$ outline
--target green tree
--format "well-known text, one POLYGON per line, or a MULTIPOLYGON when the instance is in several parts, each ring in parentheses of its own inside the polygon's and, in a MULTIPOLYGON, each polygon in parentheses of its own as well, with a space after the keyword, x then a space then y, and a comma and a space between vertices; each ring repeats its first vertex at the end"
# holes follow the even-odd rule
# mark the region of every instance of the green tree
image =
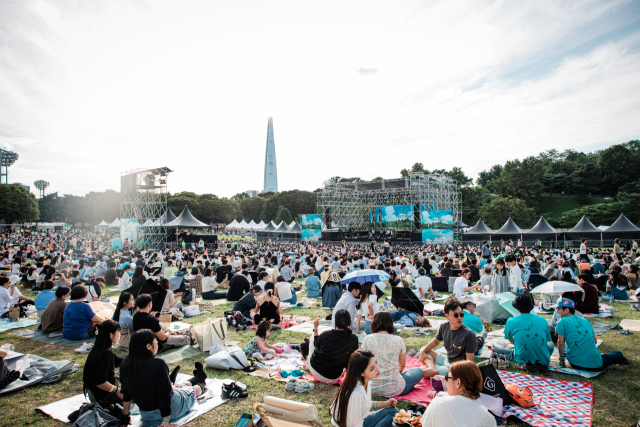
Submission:
POLYGON ((200 208, 198 201, 198 197, 195 193, 191 192, 181 192, 174 194, 169 194, 167 202, 168 206, 176 215, 180 215, 180 213, 184 210, 185 206, 188 206, 193 215, 196 216, 200 208))
POLYGON ((483 205, 479 212, 479 216, 482 218, 486 225, 493 229, 499 229, 510 217, 521 227, 527 228, 533 225, 535 218, 534 210, 528 206, 523 200, 516 198, 510 198, 498 197, 483 205))
POLYGON ((474 187, 460 187, 461 199, 461 207, 462 221, 471 226, 475 224, 480 217, 479 212, 482 207, 492 199, 491 193, 483 187, 478 186, 474 187))
POLYGON ((372 181, 381 181, 385 179, 381 177, 375 177, 377 178, 373 178, 372 181))
POLYGON ((5 219, 8 224, 14 223, 34 222, 39 220, 40 215, 38 205, 35 196, 22 187, 4 184, 0 184, 0 200, 3 200, 0 204, 0 218, 5 219))
POLYGON ((40 215, 40 220, 43 222, 60 222, 64 221, 63 204, 63 197, 58 196, 57 192, 46 195, 38 200, 38 203, 40 215))
POLYGON ((518 159, 506 162, 499 178, 491 181, 491 190, 503 197, 512 197, 524 200, 532 207, 537 207, 540 195, 544 188, 542 180, 546 170, 543 160, 535 157, 528 157, 521 161, 518 159))
POLYGON ((445 171, 444 175, 455 180, 457 184, 461 187, 465 187, 473 184, 473 179, 466 176, 462 170, 458 167, 454 167, 449 171, 445 171))
POLYGON ((231 197, 231 200, 238 201, 240 201, 251 197, 245 192, 240 192, 242 193, 238 193, 231 197))
POLYGON ((476 181, 477 185, 485 187, 493 180, 499 178, 502 171, 503 167, 502 165, 496 164, 491 167, 488 171, 484 171, 480 172, 477 180, 476 181))
POLYGON ((275 223, 278 224, 283 221, 288 225, 289 224, 293 221, 290 211, 285 207, 281 205, 280 205, 277 212, 275 220, 275 223))
POLYGON ((599 166, 602 173, 602 181, 601 192, 606 195, 612 196, 617 193, 618 188, 631 181, 636 181, 640 176, 640 169, 638 166, 640 159, 640 155, 637 147, 640 143, 637 139, 627 143, 614 145, 602 151, 599 160, 599 166))
POLYGON ((248 198, 241 200, 239 204, 245 218, 246 217, 252 219, 256 222, 260 222, 260 215, 264 208, 267 200, 259 196, 258 197, 248 198))
POLYGON ((264 211, 269 220, 274 220, 281 205, 287 208, 292 216, 296 216, 298 214, 307 214, 316 212, 317 193, 307 192, 309 191, 292 190, 279 193, 275 196, 271 197, 265 204, 264 211))

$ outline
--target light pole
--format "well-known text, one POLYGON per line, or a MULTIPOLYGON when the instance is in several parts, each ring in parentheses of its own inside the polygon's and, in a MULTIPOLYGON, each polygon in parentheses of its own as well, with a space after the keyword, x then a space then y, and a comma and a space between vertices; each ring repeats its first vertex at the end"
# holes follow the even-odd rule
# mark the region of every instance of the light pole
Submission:
POLYGON ((5 178, 5 184, 8 184, 8 167, 14 164, 17 160, 19 156, 18 154, 4 149, 0 149, 0 185, 2 182, 2 176, 6 177, 5 178), (4 166, 4 172, 1 170, 4 166))
POLYGON ((44 193, 45 189, 50 185, 49 182, 47 182, 43 180, 38 180, 34 182, 35 187, 40 191, 40 198, 43 198, 45 194, 44 193))

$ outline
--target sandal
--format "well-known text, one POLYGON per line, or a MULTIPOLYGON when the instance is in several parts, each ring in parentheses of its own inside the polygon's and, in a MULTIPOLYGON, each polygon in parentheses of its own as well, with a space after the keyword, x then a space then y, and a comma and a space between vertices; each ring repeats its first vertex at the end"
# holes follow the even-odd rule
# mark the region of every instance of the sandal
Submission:
POLYGON ((507 369, 509 367, 510 363, 511 362, 507 361, 506 356, 502 354, 501 354, 499 355, 498 356, 498 369, 503 370, 507 369))
POLYGON ((498 357, 497 353, 493 352, 490 357, 489 359, 489 363, 494 366, 495 369, 498 369, 498 357))
POLYGON ((417 337, 426 336, 426 333, 420 329, 416 329, 415 331, 414 329, 414 335, 417 337))
POLYGON ((618 324, 616 324, 616 325, 610 328, 610 329, 615 330, 623 330, 623 328, 618 324))
POLYGON ((629 330, 625 330, 619 333, 622 335, 634 335, 632 334, 634 333, 629 330))

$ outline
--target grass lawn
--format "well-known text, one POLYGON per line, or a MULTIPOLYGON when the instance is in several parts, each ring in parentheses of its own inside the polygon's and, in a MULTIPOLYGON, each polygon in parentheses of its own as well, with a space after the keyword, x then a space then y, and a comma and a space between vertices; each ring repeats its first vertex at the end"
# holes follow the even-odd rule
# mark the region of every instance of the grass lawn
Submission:
MULTIPOLYGON (((630 367, 616 367, 592 379, 549 372, 548 377, 561 380, 590 382, 594 389, 593 426, 630 426, 640 418, 640 408, 637 404, 640 398, 640 358, 638 352, 640 345, 640 332, 630 336, 622 336, 616 331, 610 331, 603 336, 604 342, 599 349, 603 352, 621 350, 634 364, 630 367)), ((82 369, 87 355, 73 352, 76 347, 65 347, 41 343, 3 333, 0 337, 0 344, 8 342, 14 344, 18 352, 34 354, 54 360, 71 359, 80 364, 81 370, 53 384, 32 387, 0 398, 0 426, 59 426, 64 425, 37 412, 35 408, 51 402, 82 393, 82 369)), ((253 404, 268 395, 297 400, 316 405, 320 413, 320 421, 330 427, 330 417, 328 409, 337 391, 337 387, 316 383, 314 390, 301 394, 285 391, 283 383, 229 372, 207 369, 208 377, 229 378, 241 381, 248 385, 249 397, 243 400, 233 400, 191 422, 188 426, 234 426, 239 416, 246 412, 253 413, 253 404)), ((628 304, 614 304, 619 310, 613 319, 595 319, 612 324, 619 323, 623 318, 640 319, 640 313, 631 310, 628 304)), ((285 331, 272 332, 269 339, 270 343, 285 342, 301 342, 306 335, 285 331)), ((416 338, 411 332, 403 331, 401 335, 405 341, 407 349, 423 347, 434 335, 434 331, 427 337, 416 338)), ((240 341, 243 347, 254 335, 254 331, 238 332, 229 327, 229 338, 240 341)), ((324 318, 330 311, 319 309, 299 310, 293 310, 301 315, 324 318)), ((203 355, 179 362, 183 372, 191 372, 194 361, 202 361, 207 356, 203 355)), ((231 304, 214 307, 214 316, 222 315, 223 311, 231 309, 231 304)), ((507 424, 519 426, 529 425, 511 417, 507 424)), ((185 320, 190 323, 197 323, 207 316, 200 317, 185 320)), ((399 408, 406 408, 409 403, 399 403, 399 408)), ((117 293, 106 293, 111 297, 117 293)))
MULTIPOLYGON (((605 200, 603 196, 593 196, 587 199, 587 203, 585 205, 581 205, 575 196, 563 196, 559 194, 553 194, 550 200, 548 193, 541 195, 539 203, 539 211, 537 215, 544 216, 547 221, 554 223, 561 220, 564 213, 571 210, 580 208, 586 205, 590 205, 602 203, 611 203, 611 200, 605 200)), ((594 224, 597 226, 601 224, 594 224)))

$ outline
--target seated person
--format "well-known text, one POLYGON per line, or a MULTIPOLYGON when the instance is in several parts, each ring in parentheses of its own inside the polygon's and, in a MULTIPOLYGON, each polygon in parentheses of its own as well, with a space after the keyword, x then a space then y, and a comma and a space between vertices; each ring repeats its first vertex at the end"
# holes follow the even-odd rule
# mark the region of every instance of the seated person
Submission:
POLYGON ((71 273, 71 286, 72 288, 77 285, 82 283, 80 276, 80 271, 76 270, 73 270, 71 273))
POLYGON ((53 281, 49 280, 44 282, 44 290, 39 293, 36 297, 35 302, 35 307, 38 312, 38 317, 41 317, 43 312, 47 307, 50 302, 56 298, 55 293, 52 289, 53 289, 54 285, 53 281))
POLYGON ((430 278, 426 274, 426 270, 422 267, 418 269, 418 276, 415 280, 416 291, 414 292, 418 298, 425 298, 430 297, 435 299, 432 288, 432 282, 430 278))
POLYGON ((479 317, 475 316, 476 304, 468 297, 463 297, 459 299, 459 301, 464 313, 463 324, 476 334, 483 334, 485 330, 481 320, 479 317))
POLYGON ((288 303, 294 306, 297 302, 297 296, 294 290, 292 290, 291 285, 283 276, 279 276, 275 284, 276 292, 276 296, 284 303, 288 303))
POLYGON ((518 294, 512 302, 512 305, 520 314, 507 320, 504 331, 504 337, 514 345, 514 350, 506 346, 494 346, 493 351, 498 354, 505 354, 507 361, 518 363, 518 369, 528 369, 531 364, 538 369, 549 366, 550 356, 553 352, 554 347, 546 319, 536 314, 531 313, 534 307, 534 298, 528 293, 518 294))
POLYGON ((229 284, 229 289, 226 295, 227 301, 239 301, 246 293, 250 292, 251 286, 248 278, 249 272, 245 269, 239 274, 234 275, 229 284))
POLYGON ((403 339, 399 336, 393 335, 394 327, 391 315, 386 312, 377 312, 374 317, 371 326, 372 334, 366 336, 362 345, 362 350, 372 352, 377 359, 380 375, 377 379, 372 380, 371 393, 377 396, 403 396, 407 394, 424 378, 429 378, 439 374, 438 370, 433 366, 425 368, 412 368, 404 371, 406 360, 406 349, 403 339))
POLYGON ((223 299, 227 297, 227 292, 218 292, 217 289, 220 285, 213 276, 213 270, 210 268, 206 268, 204 272, 202 279, 202 298, 206 300, 223 299))
POLYGON ((131 270, 131 265, 127 264, 128 265, 125 265, 121 276, 118 282, 118 286, 117 287, 118 291, 126 291, 131 285, 130 278, 129 274, 131 270))
POLYGON ((582 273, 577 276, 577 283, 584 291, 584 293, 579 291, 571 292, 567 292, 562 295, 563 298, 569 299, 575 302, 575 308, 582 313, 589 314, 599 314, 599 295, 598 288, 594 285, 589 283, 589 278, 586 273, 582 273))
POLYGON ((445 378, 447 382, 447 396, 435 398, 430 403, 420 421, 423 427, 455 426, 496 427, 495 417, 487 411, 480 403, 475 401, 479 399, 483 384, 483 377, 481 371, 473 361, 457 361, 451 365, 450 372, 445 378))
MULTIPOLYGON (((337 272, 331 272, 327 273, 326 281, 322 282, 322 307, 329 308, 334 308, 343 295, 341 281, 342 280, 337 272)), ((356 322, 355 321, 355 311, 352 315, 352 321, 356 322)))
POLYGON ((322 297, 320 280, 315 274, 315 269, 309 267, 309 276, 305 280, 305 288, 307 293, 307 297, 314 298, 318 298, 322 297))
POLYGON ((21 312, 25 309, 27 305, 35 303, 34 301, 22 295, 17 286, 19 278, 16 274, 9 277, 4 276, 0 277, 0 304, 1 308, 9 308, 17 306, 21 308, 21 312))
POLYGON ((188 332, 185 334, 181 334, 168 330, 162 328, 158 320, 155 316, 155 313, 151 314, 152 304, 152 299, 150 295, 146 294, 142 294, 136 299, 135 306, 139 311, 133 317, 132 327, 135 332, 145 329, 151 330, 155 335, 164 348, 180 347, 191 343, 191 338, 188 332))
POLYGON ((41 317, 41 322, 39 327, 42 333, 47 334, 47 335, 56 332, 60 332, 63 330, 64 318, 64 312, 67 304, 66 299, 70 292, 70 288, 62 286, 57 288, 55 292, 56 299, 55 299, 48 304, 41 317))
POLYGON ((133 333, 133 316, 132 311, 135 306, 135 300, 132 294, 123 291, 120 296, 115 310, 113 316, 113 320, 119 323, 120 327, 120 339, 118 343, 118 347, 129 348, 130 337, 133 333))
POLYGON ((6 387, 10 384, 19 379, 21 375, 20 371, 12 370, 14 371, 9 371, 3 359, 8 355, 7 351, 0 349, 0 391, 6 387))
POLYGON ((610 273, 610 278, 607 284, 607 291, 615 300, 624 301, 629 299, 627 292, 628 286, 625 280, 620 275, 619 271, 613 269, 610 273))
POLYGON ((251 310, 250 316, 254 323, 259 323, 264 320, 267 320, 271 323, 277 324, 280 323, 281 309, 279 297, 275 296, 275 285, 271 282, 267 282, 265 285, 265 290, 266 294, 264 296, 260 296, 257 300, 255 308, 251 310))
POLYGON ((423 364, 432 369, 437 369, 440 375, 446 374, 454 361, 462 359, 473 361, 475 353, 483 346, 486 336, 486 332, 482 337, 478 337, 467 327, 463 323, 464 312, 457 298, 451 296, 444 306, 444 314, 448 322, 441 324, 436 335, 420 352, 420 359, 423 364), (436 353, 433 349, 443 341, 447 354, 436 353))
POLYGON ((72 301, 64 308, 63 323, 63 338, 70 340, 82 340, 90 338, 89 330, 93 324, 101 324, 102 320, 96 317, 90 306, 85 301, 87 290, 83 285, 77 285, 71 289, 70 297, 72 301))
POLYGON ((120 325, 116 322, 112 320, 106 320, 96 327, 97 333, 94 345, 87 357, 83 373, 83 389, 92 403, 98 403, 101 407, 105 408, 113 404, 122 404, 122 396, 120 388, 115 378, 115 369, 119 368, 123 359, 113 353, 111 349, 113 344, 118 344, 120 337, 120 325))
POLYGON ((105 282, 103 278, 99 277, 86 284, 87 291, 88 291, 86 299, 87 302, 101 301, 101 294, 102 290, 100 289, 105 286, 105 282))
POLYGON ((116 264, 114 261, 110 261, 108 265, 108 268, 104 274, 105 281, 106 285, 110 287, 113 286, 117 286, 119 282, 119 280, 116 269, 116 264))
POLYGON ((619 351, 614 351, 602 355, 596 346, 597 340, 590 322, 583 318, 575 316, 575 306, 574 302, 563 297, 554 307, 555 307, 561 318, 556 327, 556 331, 558 334, 558 349, 560 356, 560 366, 565 367, 565 361, 564 352, 566 344, 566 356, 572 368, 581 370, 594 371, 602 371, 611 365, 617 364, 625 366, 631 365, 631 362, 619 351))
POLYGON ((184 383, 177 385, 173 385, 178 372, 178 367, 170 375, 167 363, 163 359, 154 357, 158 351, 158 342, 156 334, 144 328, 132 334, 128 355, 123 361, 120 368, 121 391, 123 398, 123 416, 120 421, 121 426, 130 424, 131 401, 134 400, 139 409, 140 416, 144 425, 150 425, 166 427, 174 423, 193 408, 197 398, 205 391, 206 374, 201 363, 196 362, 194 376, 184 383))
MULTIPOLYGON (((348 285, 348 290, 342 294, 342 296, 335 306, 332 315, 332 325, 335 329, 335 315, 339 310, 344 309, 350 314, 352 321, 352 331, 358 329, 357 323, 357 306, 360 301, 359 296, 362 285, 357 282, 350 282, 348 285)), ((332 272, 333 275, 338 273, 332 272)))
POLYGON ((337 427, 388 427, 392 426, 394 416, 398 411, 396 407, 397 401, 392 398, 385 402, 371 402, 371 380, 378 378, 380 373, 374 354, 368 351, 358 350, 352 353, 349 362, 344 381, 341 385, 339 390, 329 409, 332 417, 331 424, 337 427))
MULTIPOLYGON (((557 310, 555 310, 551 319, 550 322, 549 328, 550 332, 554 345, 557 345, 558 339, 558 335, 555 331, 557 324, 560 320, 561 318, 557 310)), ((582 313, 581 313, 577 310, 576 309, 574 315, 578 317, 583 317, 582 313)))
POLYGON ((293 282, 293 271, 291 267, 291 262, 288 258, 285 262, 284 266, 281 268, 280 273, 284 280, 289 283, 293 282))
POLYGON ((170 283, 168 279, 162 277, 158 283, 160 287, 166 290, 166 294, 161 311, 163 313, 169 313, 173 307, 174 301, 174 294, 170 288, 170 283))
POLYGON ((597 275, 606 274, 606 271, 604 265, 603 265, 601 257, 594 258, 594 262, 592 266, 593 274, 597 276, 597 275))
POLYGON ((257 299, 262 292, 262 287, 256 285, 251 288, 251 292, 249 292, 242 297, 239 301, 234 304, 233 309, 234 312, 239 312, 245 317, 249 319, 251 318, 251 312, 256 306, 257 299))
MULTIPOLYGON (((321 382, 329 384, 336 384, 347 367, 351 354, 358 349, 359 345, 357 336, 352 333, 351 326, 352 322, 349 313, 345 310, 339 310, 336 314, 336 328, 322 333, 318 334, 320 319, 316 318, 314 321, 314 327, 313 334, 308 342, 307 359, 307 366, 310 372, 321 382)), ((301 345, 301 352, 304 352, 301 345)))

